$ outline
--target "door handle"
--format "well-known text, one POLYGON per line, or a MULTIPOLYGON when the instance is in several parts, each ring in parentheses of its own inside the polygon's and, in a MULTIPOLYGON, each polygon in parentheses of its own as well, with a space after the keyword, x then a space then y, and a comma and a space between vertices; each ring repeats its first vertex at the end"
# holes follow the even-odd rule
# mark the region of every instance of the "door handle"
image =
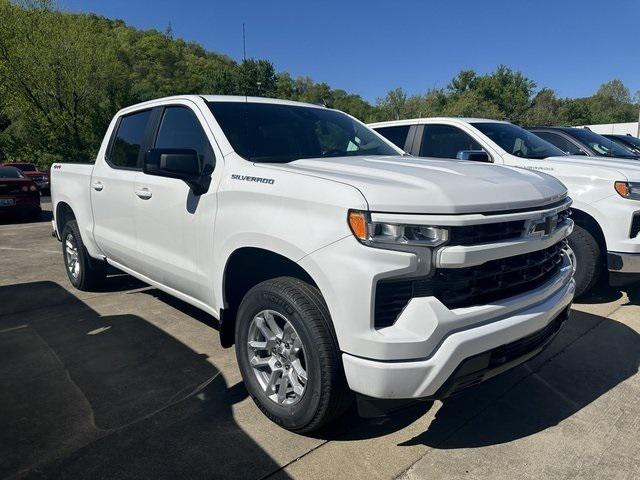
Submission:
POLYGON ((135 190, 135 193, 139 198, 144 199, 149 199, 152 197, 152 193, 150 189, 146 187, 142 187, 135 190))
POLYGON ((92 188, 97 191, 102 191, 104 187, 103 183, 101 181, 97 181, 92 184, 92 188))

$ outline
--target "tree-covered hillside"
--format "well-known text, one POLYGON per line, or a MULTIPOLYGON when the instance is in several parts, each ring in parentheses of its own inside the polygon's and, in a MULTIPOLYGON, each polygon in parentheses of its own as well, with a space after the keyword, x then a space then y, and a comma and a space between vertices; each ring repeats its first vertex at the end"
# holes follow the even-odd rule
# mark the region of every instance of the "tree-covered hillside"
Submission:
POLYGON ((628 89, 618 80, 605 83, 593 96, 579 99, 560 99, 548 88, 537 90, 533 81, 501 65, 489 75, 478 75, 472 71, 461 71, 445 89, 428 90, 425 94, 409 96, 400 88, 392 91, 372 105, 359 96, 304 77, 292 78, 287 72, 278 72, 267 59, 251 59, 239 63, 224 55, 208 51, 197 44, 173 38, 170 31, 137 30, 120 21, 92 15, 62 13, 49 0, 14 2, 0 0, 0 159, 17 159, 33 161, 45 167, 56 161, 88 161, 94 156, 110 119, 118 109, 137 102, 168 95, 192 93, 258 95, 329 104, 366 121, 437 115, 483 116, 508 119, 525 124, 577 124, 636 120, 638 105, 633 103, 628 89))

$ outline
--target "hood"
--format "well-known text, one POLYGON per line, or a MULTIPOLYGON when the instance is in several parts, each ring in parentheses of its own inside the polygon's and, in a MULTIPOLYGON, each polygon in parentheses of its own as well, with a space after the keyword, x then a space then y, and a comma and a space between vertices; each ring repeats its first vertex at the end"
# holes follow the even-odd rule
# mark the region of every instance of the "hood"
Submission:
POLYGON ((319 177, 351 185, 362 192, 372 211, 386 212, 450 214, 487 212, 536 207, 557 201, 566 195, 566 188, 556 179, 546 174, 514 168, 466 161, 406 157, 402 156, 361 156, 296 160, 286 164, 259 164, 260 167, 273 168, 319 177))
POLYGON ((547 157, 545 161, 557 162, 563 165, 574 165, 577 167, 587 167, 597 169, 599 173, 609 170, 610 174, 606 176, 616 180, 624 180, 626 178, 633 181, 640 181, 640 159, 631 159, 612 157, 586 156, 561 156, 557 157, 547 157))

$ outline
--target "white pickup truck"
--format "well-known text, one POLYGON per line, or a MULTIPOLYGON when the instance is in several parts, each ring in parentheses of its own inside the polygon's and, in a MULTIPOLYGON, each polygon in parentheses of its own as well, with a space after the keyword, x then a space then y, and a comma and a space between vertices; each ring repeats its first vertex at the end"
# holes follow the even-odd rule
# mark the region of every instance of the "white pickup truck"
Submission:
POLYGON ((603 157, 569 156, 558 148, 528 131, 508 122, 487 119, 436 117, 376 123, 369 126, 415 156, 461 159, 520 167, 553 175, 565 184, 573 200, 572 215, 575 225, 569 244, 575 256, 576 297, 586 293, 596 282, 602 272, 608 269, 611 284, 619 286, 626 283, 640 280, 640 170, 640 161, 603 157))
POLYGON ((260 98, 212 96, 179 96, 139 104, 118 112, 108 129, 94 165, 54 164, 52 169, 53 229, 61 241, 69 280, 79 289, 91 289, 104 278, 109 264, 210 313, 218 320, 223 346, 235 344, 237 360, 248 391, 267 417, 293 431, 312 431, 339 415, 349 404, 354 392, 382 399, 443 398, 533 357, 552 339, 567 316, 574 294, 573 270, 565 239, 572 229, 566 187, 548 175, 469 162, 410 158, 382 137, 345 113, 318 106, 260 98))

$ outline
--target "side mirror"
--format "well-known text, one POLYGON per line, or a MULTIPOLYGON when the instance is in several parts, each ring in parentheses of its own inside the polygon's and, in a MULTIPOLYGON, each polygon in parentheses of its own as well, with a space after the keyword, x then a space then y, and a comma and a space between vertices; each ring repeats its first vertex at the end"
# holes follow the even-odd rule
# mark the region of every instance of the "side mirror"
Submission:
POLYGON ((458 152, 456 158, 462 160, 467 160, 479 162, 491 162, 488 154, 483 150, 463 150, 458 152))
POLYGON ((143 165, 143 171, 145 174, 178 179, 185 181, 193 191, 195 195, 201 195, 208 190, 211 180, 210 176, 213 170, 212 165, 206 165, 201 171, 199 158, 196 151, 191 149, 151 149, 147 151, 143 165))

